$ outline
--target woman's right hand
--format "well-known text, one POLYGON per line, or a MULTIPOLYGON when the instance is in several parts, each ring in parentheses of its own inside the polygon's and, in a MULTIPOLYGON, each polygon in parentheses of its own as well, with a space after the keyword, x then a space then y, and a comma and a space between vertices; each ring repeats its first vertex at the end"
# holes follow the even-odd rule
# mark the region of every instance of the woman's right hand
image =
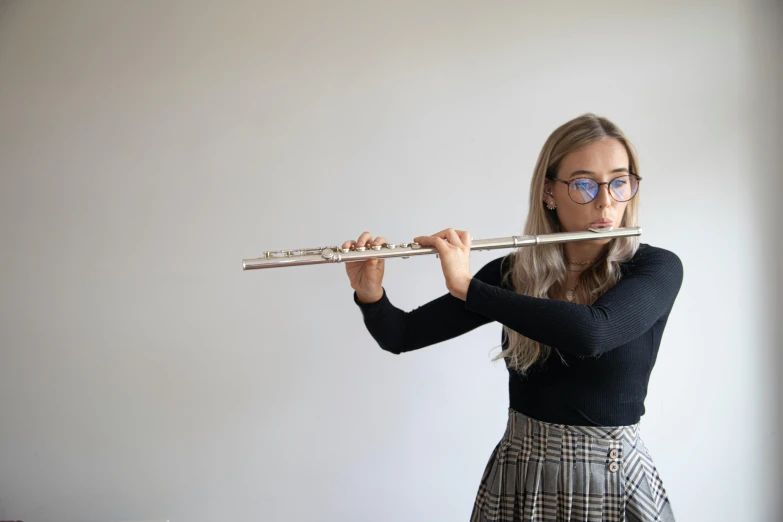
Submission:
MULTIPOLYGON (((377 302, 383 295, 382 281, 384 273, 385 260, 380 258, 374 258, 363 261, 345 262, 347 274, 349 278, 351 287, 356 291, 359 301, 366 303, 377 302)), ((373 240, 370 232, 363 232, 356 241, 350 240, 343 243, 342 248, 360 247, 364 246, 368 247, 382 245, 388 241, 382 237, 377 237, 373 240)))

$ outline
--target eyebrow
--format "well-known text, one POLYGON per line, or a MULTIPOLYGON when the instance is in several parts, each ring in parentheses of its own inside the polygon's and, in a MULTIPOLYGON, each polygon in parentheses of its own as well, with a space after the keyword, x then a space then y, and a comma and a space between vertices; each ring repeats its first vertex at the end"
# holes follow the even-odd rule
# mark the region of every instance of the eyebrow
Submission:
MULTIPOLYGON (((584 170, 578 170, 574 172, 569 176, 569 179, 572 178, 577 175, 582 175, 586 174, 591 175, 595 175, 596 173, 592 171, 584 170)), ((624 167, 622 168, 618 168, 611 171, 611 173, 617 173, 622 172, 629 173, 629 169, 624 167)))

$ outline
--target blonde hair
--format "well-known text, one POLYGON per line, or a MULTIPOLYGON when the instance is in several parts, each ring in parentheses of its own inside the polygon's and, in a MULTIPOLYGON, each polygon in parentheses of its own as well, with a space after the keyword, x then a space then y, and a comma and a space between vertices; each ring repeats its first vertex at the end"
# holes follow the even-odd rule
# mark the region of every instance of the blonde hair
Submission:
MULTIPOLYGON (((621 130, 608 119, 587 113, 563 124, 552 133, 544 144, 537 161, 530 189, 529 211, 524 231, 524 235, 556 233, 561 231, 556 212, 546 209, 543 194, 546 178, 555 176, 564 157, 583 146, 607 139, 616 139, 625 146, 629 160, 629 171, 639 175, 637 156, 632 145, 621 130)), ((511 276, 514 290, 518 293, 540 298, 561 299, 565 297, 567 276, 563 243, 519 248, 514 254, 510 254, 509 267, 502 277, 504 282, 511 276)), ((580 274, 573 299, 574 303, 591 304, 620 280, 620 263, 632 258, 639 247, 639 236, 613 238, 605 247, 597 261, 580 274)), ((547 360, 553 348, 526 337, 504 325, 503 330, 509 346, 492 360, 505 358, 507 366, 523 374, 537 362, 547 360)), ((620 227, 638 227, 639 193, 628 202, 620 227)))

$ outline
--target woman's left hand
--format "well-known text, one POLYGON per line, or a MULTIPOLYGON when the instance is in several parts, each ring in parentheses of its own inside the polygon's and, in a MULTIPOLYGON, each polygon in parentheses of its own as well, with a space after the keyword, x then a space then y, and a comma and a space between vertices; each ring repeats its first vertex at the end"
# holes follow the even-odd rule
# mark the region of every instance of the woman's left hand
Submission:
POLYGON ((470 271, 471 236, 469 232, 449 228, 430 236, 417 236, 413 241, 423 246, 430 246, 437 249, 446 283, 447 288, 451 294, 463 300, 466 299, 468 287, 472 278, 470 271))

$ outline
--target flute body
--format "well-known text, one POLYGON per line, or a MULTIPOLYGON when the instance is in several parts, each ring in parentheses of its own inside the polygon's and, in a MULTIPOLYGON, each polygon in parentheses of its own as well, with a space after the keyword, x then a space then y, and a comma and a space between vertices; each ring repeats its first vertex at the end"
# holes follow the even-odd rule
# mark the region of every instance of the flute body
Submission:
MULTIPOLYGON (((363 261, 373 258, 386 258, 401 257, 405 259, 413 256, 439 254, 435 247, 425 247, 417 243, 387 244, 373 246, 344 248, 335 246, 275 251, 266 251, 260 258, 243 259, 243 270, 250 270, 296 266, 326 264, 363 261)), ((640 226, 616 229, 592 229, 576 232, 560 232, 548 234, 512 236, 471 241, 470 250, 490 250, 533 246, 547 244, 642 235, 640 226)))

